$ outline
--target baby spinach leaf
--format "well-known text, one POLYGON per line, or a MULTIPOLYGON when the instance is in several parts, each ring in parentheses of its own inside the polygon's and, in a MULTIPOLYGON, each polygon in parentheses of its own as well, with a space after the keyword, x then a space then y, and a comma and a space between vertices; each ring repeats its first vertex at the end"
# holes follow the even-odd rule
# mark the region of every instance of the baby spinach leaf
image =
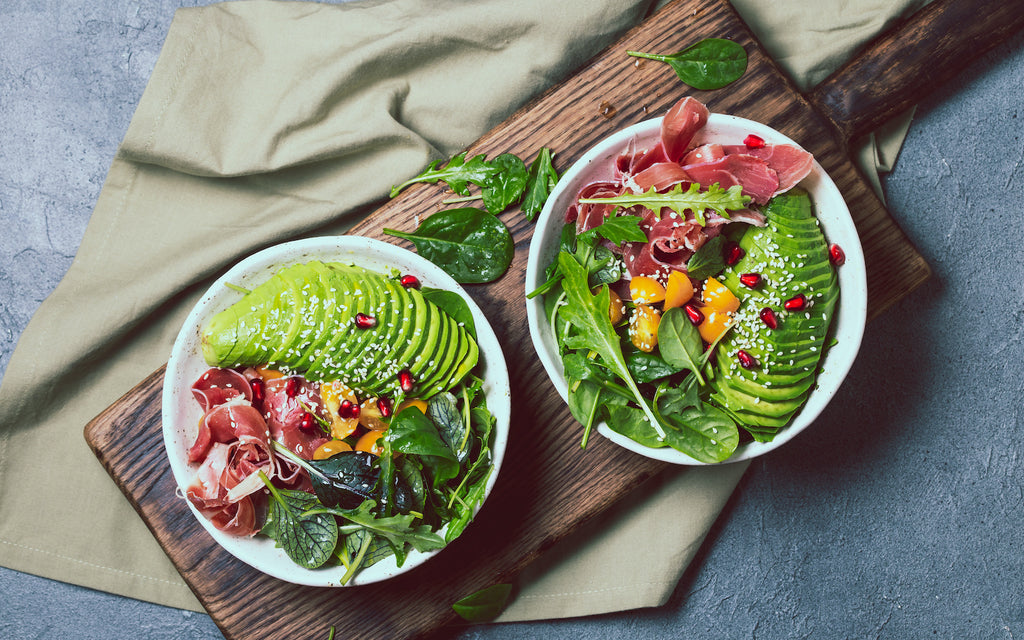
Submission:
POLYGON ((655 396, 654 408, 666 431, 666 444, 702 462, 712 463, 726 460, 734 453, 739 441, 738 429, 735 422, 722 410, 702 402, 696 392, 696 386, 692 384, 677 388, 661 386, 655 396))
POLYGON ((724 247, 726 240, 724 236, 718 235, 708 241, 690 257, 687 263, 687 273, 692 279, 703 280, 719 273, 725 268, 724 247))
POLYGON ((662 448, 668 446, 665 440, 645 413, 638 408, 625 406, 612 408, 607 422, 610 429, 627 437, 641 445, 656 448, 662 448))
POLYGON ((684 368, 671 365, 662 357, 655 353, 649 353, 635 349, 625 352, 628 368, 638 383, 647 383, 679 373, 684 368))
POLYGON ((500 583, 483 589, 461 599, 451 606, 460 617, 470 622, 479 623, 495 620, 505 608, 512 593, 512 584, 500 583))
POLYGON ((338 541, 339 532, 337 523, 332 515, 318 512, 308 513, 321 507, 315 495, 304 491, 275 488, 266 475, 260 470, 260 476, 270 492, 272 498, 269 502, 267 519, 273 525, 264 528, 267 534, 274 533, 273 538, 291 559, 302 567, 312 569, 322 566, 331 558, 338 541))
POLYGON ((475 321, 471 310, 465 299, 457 293, 448 290, 422 287, 420 291, 424 298, 438 306, 448 315, 467 330, 472 337, 476 338, 475 321))
POLYGON ((690 183, 685 192, 681 182, 667 192, 659 193, 654 186, 644 193, 595 198, 580 198, 579 203, 608 204, 617 204, 624 207, 640 205, 654 212, 659 219, 662 208, 670 208, 684 218, 687 210, 692 211, 697 222, 702 225, 706 224, 704 210, 712 210, 728 220, 730 210, 740 210, 745 208, 751 198, 742 194, 742 186, 734 185, 725 190, 721 188, 718 183, 711 184, 704 192, 698 183, 690 183))
POLYGON ((744 48, 737 43, 726 39, 711 38, 702 40, 679 52, 668 55, 653 54, 627 50, 628 55, 664 62, 672 67, 681 81, 697 90, 710 90, 722 88, 740 78, 746 71, 748 58, 744 48))
POLYGON ((452 157, 443 169, 439 167, 441 160, 434 161, 420 174, 398 185, 392 187, 390 197, 395 198, 401 190, 414 183, 436 183, 443 180, 456 193, 465 196, 469 195, 468 184, 485 185, 499 170, 486 161, 484 155, 477 155, 466 161, 466 152, 452 157))
POLYGON ((675 307, 665 311, 658 326, 658 346, 660 354, 665 360, 670 365, 691 371, 696 377, 698 382, 703 386, 705 382, 701 371, 704 361, 704 354, 703 343, 698 330, 692 323, 681 308, 675 307))
POLYGON ((594 228, 600 235, 616 245, 621 245, 625 242, 647 242, 647 236, 639 226, 642 218, 633 215, 609 216, 601 224, 594 228))
POLYGON ((448 393, 443 393, 433 396, 428 403, 428 415, 435 425, 440 436, 460 461, 464 460, 468 452, 465 446, 467 442, 469 424, 465 423, 462 414, 458 409, 455 397, 448 393))
POLYGON ((458 474, 460 466, 454 452, 442 439, 437 428, 431 420, 416 408, 411 407, 403 410, 394 415, 385 436, 390 443, 394 452, 418 456, 426 467, 433 471, 435 484, 453 478, 458 474))
POLYGON ((491 161, 491 165, 496 171, 483 183, 481 195, 485 208, 494 215, 500 214, 509 206, 520 199, 526 187, 528 175, 528 171, 523 161, 513 154, 505 153, 496 157, 491 161))
POLYGON ((325 460, 305 460, 280 443, 272 441, 272 446, 276 454, 287 459, 307 471, 316 495, 325 506, 351 509, 358 507, 364 500, 376 498, 377 484, 380 470, 376 462, 377 457, 366 452, 349 451, 339 453, 325 460))
POLYGON ((541 212, 548 197, 557 184, 559 177, 553 166, 551 149, 544 147, 538 153, 529 170, 525 191, 521 205, 521 210, 529 221, 533 221, 536 215, 541 212))
POLYGON ((385 228, 383 233, 408 240, 414 244, 418 253, 443 269, 459 283, 482 283, 494 281, 506 272, 513 258, 514 247, 510 232, 498 218, 488 212, 473 208, 458 208, 438 212, 425 219, 413 233, 385 228))

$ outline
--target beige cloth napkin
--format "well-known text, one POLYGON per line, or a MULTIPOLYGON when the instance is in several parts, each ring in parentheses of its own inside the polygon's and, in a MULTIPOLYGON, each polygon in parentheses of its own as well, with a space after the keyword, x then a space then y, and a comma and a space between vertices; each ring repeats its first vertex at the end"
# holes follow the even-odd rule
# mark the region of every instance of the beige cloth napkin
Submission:
MULTIPOLYGON (((421 170, 431 160, 458 152, 532 96, 559 79, 644 16, 650 3, 642 0, 482 1, 365 0, 341 5, 249 1, 178 10, 147 87, 106 180, 74 263, 54 293, 44 302, 21 337, 0 387, 0 564, 13 569, 177 607, 202 609, 140 520, 90 452, 81 435, 82 426, 165 361, 184 315, 211 279, 239 259, 268 245, 310 233, 341 233, 400 180, 421 170)), ((608 516, 532 570, 505 620, 580 615, 663 603, 744 471, 742 464, 667 473, 633 502, 631 517, 608 516), (622 591, 622 567, 595 561, 640 523, 653 532, 651 557, 628 568, 640 586, 622 591)), ((776 56, 804 86, 842 59, 889 20, 916 3, 822 0, 811 10, 798 0, 735 3, 776 56), (807 38, 829 43, 827 51, 807 38)))

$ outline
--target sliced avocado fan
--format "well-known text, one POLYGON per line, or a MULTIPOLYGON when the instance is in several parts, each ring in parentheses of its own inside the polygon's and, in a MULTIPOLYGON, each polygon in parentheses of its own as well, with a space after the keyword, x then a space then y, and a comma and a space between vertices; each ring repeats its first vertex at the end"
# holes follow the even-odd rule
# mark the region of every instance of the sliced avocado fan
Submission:
POLYGON ((201 332, 203 357, 210 366, 224 367, 267 366, 303 376, 312 381, 339 380, 364 396, 394 395, 400 391, 399 371, 410 370, 416 387, 409 395, 426 399, 457 384, 477 363, 480 349, 472 335, 436 305, 424 298, 418 290, 404 288, 399 281, 354 265, 313 261, 283 268, 236 303, 215 315, 201 332))
POLYGON ((746 253, 739 262, 723 271, 722 283, 742 300, 732 327, 718 347, 710 400, 728 412, 758 441, 769 442, 799 411, 813 387, 839 295, 837 274, 829 259, 828 247, 806 191, 794 189, 772 199, 765 208, 766 226, 748 228, 738 242, 746 253), (740 283, 740 274, 761 273, 761 283, 752 289, 740 283), (778 326, 772 330, 758 315, 766 306, 774 312, 778 326), (803 309, 786 310, 784 303, 802 294, 807 300, 803 309), (741 349, 754 358, 754 367, 742 367, 737 354, 741 349))

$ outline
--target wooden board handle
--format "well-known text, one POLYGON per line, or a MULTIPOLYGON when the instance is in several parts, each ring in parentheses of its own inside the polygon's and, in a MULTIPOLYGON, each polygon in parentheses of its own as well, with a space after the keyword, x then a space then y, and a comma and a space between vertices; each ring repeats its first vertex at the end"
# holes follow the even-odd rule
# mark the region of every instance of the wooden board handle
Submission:
POLYGON ((870 132, 915 104, 932 91, 954 77, 983 55, 1015 34, 1024 26, 1024 3, 1020 0, 989 0, 982 2, 966 2, 962 0, 935 0, 876 39, 862 52, 811 91, 806 97, 838 127, 844 140, 851 142, 870 132))

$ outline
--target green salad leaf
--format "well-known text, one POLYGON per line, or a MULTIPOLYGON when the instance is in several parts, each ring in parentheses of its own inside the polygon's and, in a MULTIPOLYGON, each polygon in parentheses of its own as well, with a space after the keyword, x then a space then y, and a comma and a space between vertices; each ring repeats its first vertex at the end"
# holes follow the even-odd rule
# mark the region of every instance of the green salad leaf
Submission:
POLYGON ((533 221, 536 215, 541 212, 548 197, 557 184, 559 177, 553 166, 552 153, 549 148, 543 147, 540 151, 530 167, 525 191, 521 205, 521 210, 528 220, 533 221))
POLYGON ((615 204, 625 207, 640 205, 652 210, 659 220, 662 208, 670 208, 684 218, 686 210, 692 211, 696 220, 702 225, 706 224, 704 210, 712 210, 728 220, 730 210, 743 210, 752 199, 742 194, 742 186, 734 185, 724 191, 716 182, 702 192, 701 185, 692 182, 684 192, 681 182, 665 193, 659 193, 654 186, 642 194, 628 194, 599 198, 579 198, 580 203, 615 204))
POLYGON ((270 492, 271 498, 268 504, 267 523, 260 531, 275 540, 290 558, 302 567, 312 569, 322 566, 331 558, 339 538, 339 530, 334 518, 319 511, 320 504, 315 496, 305 491, 275 488, 263 471, 258 471, 259 475, 270 492))
POLYGON ((416 183, 431 183, 444 182, 456 193, 465 196, 469 195, 468 183, 484 186, 499 170, 486 160, 485 155, 478 155, 466 160, 466 153, 461 153, 451 158, 444 167, 440 167, 442 160, 435 160, 420 174, 398 185, 392 187, 390 197, 394 198, 405 188, 416 183))
POLYGON ((654 54, 635 51, 626 51, 629 56, 650 59, 666 63, 672 67, 681 81, 697 90, 712 90, 724 87, 738 79, 746 72, 748 57, 742 45, 728 39, 709 38, 700 41, 681 51, 667 55, 654 54))
POLYGON ((413 243, 418 253, 443 269, 461 284, 490 282, 504 275, 513 260, 514 246, 509 229, 495 216, 485 211, 473 208, 457 208, 438 212, 425 219, 414 232, 410 233, 388 228, 383 229, 385 234, 405 239, 413 243))
POLYGON ((452 605, 453 610, 461 617, 469 622, 478 623, 491 621, 498 617, 504 610, 512 594, 512 585, 508 583, 499 583, 483 589, 461 599, 452 605))

